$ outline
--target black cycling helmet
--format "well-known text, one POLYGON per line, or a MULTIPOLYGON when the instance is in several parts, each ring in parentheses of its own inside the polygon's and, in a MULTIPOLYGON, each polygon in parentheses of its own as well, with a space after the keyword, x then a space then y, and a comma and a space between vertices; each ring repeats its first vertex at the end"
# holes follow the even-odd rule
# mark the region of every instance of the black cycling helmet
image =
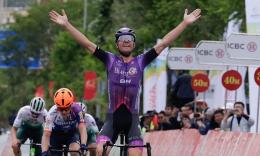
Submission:
POLYGON ((117 42, 118 38, 123 35, 130 35, 134 37, 134 42, 136 37, 135 34, 135 33, 131 28, 125 27, 123 27, 119 29, 115 34, 115 39, 116 37, 115 41, 117 42))

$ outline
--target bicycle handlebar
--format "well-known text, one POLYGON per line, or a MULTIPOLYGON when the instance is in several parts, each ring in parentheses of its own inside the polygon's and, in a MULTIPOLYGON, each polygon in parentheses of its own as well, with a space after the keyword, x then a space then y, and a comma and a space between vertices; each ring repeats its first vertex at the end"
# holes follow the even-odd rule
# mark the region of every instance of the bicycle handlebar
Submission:
POLYGON ((30 145, 41 146, 41 144, 37 143, 24 143, 20 145, 30 145))
POLYGON ((52 149, 48 149, 52 152, 72 152, 81 153, 81 150, 76 150, 64 149, 60 149, 50 148, 52 149))
POLYGON ((103 149, 102 156, 105 156, 106 152, 108 146, 113 147, 113 146, 127 149, 128 148, 130 148, 143 147, 147 148, 147 155, 150 156, 151 156, 151 146, 149 142, 148 142, 144 145, 127 145, 129 144, 122 145, 118 145, 110 143, 110 141, 108 141, 104 144, 103 145, 103 149))
POLYGON ((113 144, 108 141, 102 146, 106 145, 104 146, 109 146, 114 147, 112 146, 118 147, 122 147, 133 148, 142 147, 151 148, 150 143, 146 143, 145 145, 127 145, 129 144, 121 145, 113 144))
POLYGON ((88 148, 86 149, 72 150, 68 148, 70 147, 64 146, 60 148, 51 147, 50 145, 49 150, 49 151, 54 152, 73 152, 82 154, 83 151, 87 151, 86 152, 90 149, 97 149, 95 148, 88 148))

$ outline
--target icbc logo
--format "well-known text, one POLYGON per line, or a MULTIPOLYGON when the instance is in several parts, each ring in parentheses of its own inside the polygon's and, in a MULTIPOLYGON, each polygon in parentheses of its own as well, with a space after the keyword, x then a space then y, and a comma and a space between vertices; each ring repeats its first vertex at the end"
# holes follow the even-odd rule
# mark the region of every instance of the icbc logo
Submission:
POLYGON ((250 42, 247 44, 247 48, 249 52, 255 52, 257 49, 257 44, 254 42, 250 42))
POLYGON ((227 43, 227 48, 232 49, 245 49, 245 46, 244 48, 245 44, 237 43, 227 43))
POLYGON ((193 59, 191 55, 187 55, 186 57, 185 55, 184 61, 189 64, 193 62, 193 59))
POLYGON ((224 56, 224 50, 222 49, 217 49, 215 52, 216 57, 219 58, 223 58, 224 56))

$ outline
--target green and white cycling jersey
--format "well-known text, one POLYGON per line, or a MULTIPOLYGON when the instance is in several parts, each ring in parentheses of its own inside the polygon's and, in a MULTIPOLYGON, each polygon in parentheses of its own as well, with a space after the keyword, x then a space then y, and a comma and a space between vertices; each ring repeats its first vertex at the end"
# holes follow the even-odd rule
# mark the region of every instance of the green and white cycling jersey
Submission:
POLYGON ((93 116, 87 113, 85 113, 85 121, 88 127, 89 126, 96 127, 96 128, 98 132, 98 128, 96 124, 95 119, 92 117, 93 116))
POLYGON ((92 132, 93 133, 95 134, 99 132, 98 126, 96 124, 95 119, 92 117, 93 116, 87 113, 85 113, 85 121, 87 126, 88 134, 90 129, 92 132))
POLYGON ((40 114, 36 117, 32 114, 30 110, 30 106, 27 105, 27 106, 22 107, 18 112, 18 113, 14 121, 13 126, 14 127, 19 128, 23 126, 33 127, 37 127, 42 126, 45 121, 47 114, 47 110, 45 109, 40 114))
POLYGON ((85 113, 85 121, 87 125, 87 133, 88 137, 87 144, 96 143, 96 135, 99 131, 99 130, 96 124, 95 119, 92 117, 93 116, 87 113, 85 113))

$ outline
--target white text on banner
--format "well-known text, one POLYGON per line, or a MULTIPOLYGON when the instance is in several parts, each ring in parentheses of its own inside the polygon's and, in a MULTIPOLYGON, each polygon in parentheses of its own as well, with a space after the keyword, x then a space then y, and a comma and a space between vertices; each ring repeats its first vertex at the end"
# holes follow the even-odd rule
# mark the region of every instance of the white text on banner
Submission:
POLYGON ((227 51, 226 53, 226 48, 225 46, 226 42, 220 41, 200 41, 197 45, 195 54, 197 59, 200 64, 222 65, 233 66, 246 66, 253 65, 258 66, 260 63, 260 61, 259 60, 255 60, 237 59, 233 59, 229 58, 227 51))
POLYGON ((195 56, 195 49, 193 48, 171 48, 169 51, 167 59, 167 62, 170 69, 179 70, 225 70, 226 68, 226 66, 215 65, 211 65, 199 64, 195 56))
POLYGON ((237 59, 250 59, 250 61, 253 60, 260 60, 260 35, 252 34, 245 34, 240 33, 236 34, 231 34, 227 39, 226 44, 226 48, 227 52, 230 56, 230 58, 237 59))

